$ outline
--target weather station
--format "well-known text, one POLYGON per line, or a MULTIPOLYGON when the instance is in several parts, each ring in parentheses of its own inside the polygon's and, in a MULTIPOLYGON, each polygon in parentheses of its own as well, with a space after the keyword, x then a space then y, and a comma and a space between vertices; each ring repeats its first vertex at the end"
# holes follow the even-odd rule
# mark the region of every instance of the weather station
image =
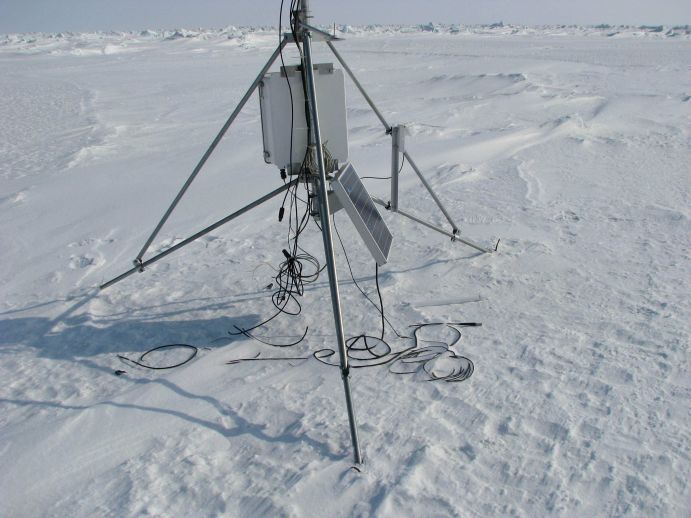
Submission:
MULTIPOLYGON (((322 235, 326 270, 328 277, 340 373, 343 385, 354 460, 358 465, 363 462, 351 384, 352 373, 349 357, 349 345, 345 334, 334 249, 331 214, 342 209, 351 221, 378 267, 386 264, 394 238, 377 206, 412 220, 429 229, 447 236, 455 243, 469 246, 482 253, 492 253, 497 248, 483 246, 461 235, 461 231, 405 147, 406 126, 388 123, 334 45, 340 38, 313 26, 309 0, 294 0, 291 6, 290 31, 283 34, 277 47, 237 105, 190 175, 137 255, 132 268, 99 287, 105 289, 152 264, 264 203, 280 195, 295 197, 298 186, 307 190, 306 218, 316 221, 322 235), (258 91, 261 116, 263 160, 279 168, 283 182, 278 188, 156 255, 146 258, 146 253, 193 181, 255 91, 258 91), (358 175, 355 164, 349 162, 345 79, 347 75, 384 127, 385 134, 391 138, 391 187, 389 201, 371 197, 358 175), (449 223, 449 229, 442 228, 400 208, 399 183, 403 160, 410 166, 449 223), (325 44, 333 54, 340 68, 331 63, 313 63, 313 47, 316 43, 325 44), (300 58, 299 64, 284 64, 283 51, 290 44, 296 45, 300 58), (277 71, 269 71, 279 58, 282 64, 277 71)), ((300 267, 299 229, 294 232, 290 248, 285 250, 284 276, 277 280, 283 291, 274 303, 280 311, 284 300, 300 290, 300 267)), ((473 372, 472 363, 456 375, 459 382, 473 372)), ((282 205, 279 220, 285 215, 282 205)), ((248 336, 250 330, 239 330, 248 336)))

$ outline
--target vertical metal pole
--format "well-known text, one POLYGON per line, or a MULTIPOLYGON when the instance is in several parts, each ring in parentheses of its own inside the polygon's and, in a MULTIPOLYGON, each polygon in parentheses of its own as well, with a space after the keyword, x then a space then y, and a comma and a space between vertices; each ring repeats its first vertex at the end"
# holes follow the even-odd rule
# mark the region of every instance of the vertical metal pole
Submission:
POLYGON ((336 271, 326 183, 326 175, 318 115, 318 110, 311 50, 311 33, 305 30, 302 36, 304 55, 305 74, 311 123, 311 129, 312 143, 315 148, 319 172, 318 193, 322 231, 331 295, 341 367, 341 374, 344 388, 355 463, 360 464, 362 460, 358 437, 357 425, 350 387, 350 371, 344 334, 337 275, 336 271))
POLYGON ((391 182, 391 192, 389 208, 392 212, 396 212, 398 208, 399 180, 400 158, 401 150, 399 146, 400 142, 400 138, 404 128, 398 125, 391 128, 392 146, 391 182))
POLYGON ((309 1, 307 0, 301 0, 301 12, 304 16, 304 19, 300 20, 304 23, 308 23, 308 18, 311 17, 310 14, 309 1))

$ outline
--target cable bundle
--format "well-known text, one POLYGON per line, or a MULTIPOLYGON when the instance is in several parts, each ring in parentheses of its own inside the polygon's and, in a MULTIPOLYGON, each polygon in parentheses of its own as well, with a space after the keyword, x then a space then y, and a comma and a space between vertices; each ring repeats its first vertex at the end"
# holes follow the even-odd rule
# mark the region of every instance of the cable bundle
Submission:
MULTIPOLYGON (((277 274, 274 278, 277 288, 272 295, 271 300, 277 311, 269 318, 249 328, 242 328, 235 326, 236 332, 230 331, 229 335, 244 335, 266 344, 278 347, 286 347, 295 345, 302 342, 308 330, 307 326, 299 341, 283 344, 270 343, 253 336, 250 332, 268 323, 281 314, 296 316, 300 314, 302 309, 299 299, 304 293, 304 286, 316 281, 323 268, 315 257, 299 246, 299 238, 309 223, 311 194, 309 181, 303 182, 306 198, 302 199, 298 194, 299 182, 286 191, 279 213, 279 222, 284 219, 287 203, 288 223, 287 247, 282 250, 285 260, 279 265, 277 274)), ((302 50, 299 45, 296 30, 295 16, 298 0, 292 0, 290 6, 290 28, 299 53, 302 59, 302 50)), ((294 127, 293 93, 290 82, 286 74, 286 80, 290 97, 291 115, 290 156, 291 162, 293 155, 294 127)), ((306 149, 297 175, 303 176, 309 173, 310 149, 306 149)), ((282 0, 279 15, 279 41, 281 38, 281 30, 284 0, 282 0)), ((309 138, 310 122, 307 108, 305 112, 309 138)), ((281 176, 285 183, 287 175, 285 171, 281 171, 281 176)), ((281 64, 285 67, 282 49, 280 54, 281 64)), ((291 170, 291 174, 297 173, 291 170)), ((303 78, 303 89, 305 83, 303 78)))
MULTIPOLYGON (((386 341, 374 337, 363 335, 349 339, 347 343, 347 353, 350 360, 350 369, 367 368, 388 365, 388 371, 393 374, 414 374, 420 371, 425 372, 428 381, 461 382, 471 377, 474 371, 474 363, 468 358, 450 349, 461 339, 460 327, 478 327, 482 324, 472 322, 457 322, 455 323, 429 323, 412 325, 414 335, 408 339, 413 339, 413 346, 394 352, 386 341), (457 338, 450 343, 435 341, 437 345, 420 346, 421 342, 431 342, 418 337, 420 329, 441 326, 455 330, 457 338), (445 373, 439 373, 437 362, 450 364, 445 373)), ((293 357, 261 357, 259 353, 251 358, 243 358, 227 361, 231 365, 255 361, 289 361, 314 359, 328 366, 340 368, 340 363, 330 363, 329 359, 336 354, 336 350, 331 348, 322 348, 307 356, 293 357)))

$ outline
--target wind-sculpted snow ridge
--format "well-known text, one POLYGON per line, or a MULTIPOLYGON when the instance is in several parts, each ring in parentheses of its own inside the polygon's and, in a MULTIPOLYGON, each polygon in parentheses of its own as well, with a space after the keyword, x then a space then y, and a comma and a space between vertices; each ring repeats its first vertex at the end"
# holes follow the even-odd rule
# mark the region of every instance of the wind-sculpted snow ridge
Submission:
MULTIPOLYGON (((232 39, 245 48, 252 48, 252 37, 275 36, 277 28, 271 27, 241 27, 230 26, 220 29, 200 28, 196 29, 182 28, 169 30, 109 31, 78 33, 70 32, 48 33, 21 33, 0 35, 0 52, 7 51, 34 53, 46 52, 56 54, 71 53, 75 55, 104 54, 134 50, 139 46, 158 41, 193 40, 215 42, 232 39)), ((336 32, 342 35, 393 35, 397 34, 430 33, 473 36, 582 36, 597 37, 674 38, 687 39, 691 37, 691 25, 667 26, 638 26, 616 25, 580 26, 576 25, 528 26, 498 23, 485 25, 472 25, 427 23, 414 25, 336 25, 336 32)), ((333 26, 322 26, 324 30, 333 31, 333 26)))
POLYGON ((149 29, 138 31, 121 32, 111 31, 76 33, 69 32, 51 33, 33 33, 0 35, 0 52, 35 54, 68 55, 82 56, 91 55, 105 55, 146 50, 161 42, 173 43, 180 40, 192 42, 216 44, 232 44, 248 49, 257 47, 256 39, 276 38, 275 29, 256 27, 241 27, 229 26, 222 29, 191 29, 181 28, 170 30, 157 30, 149 29))
POLYGON ((431 23, 411 25, 371 25, 359 26, 343 25, 337 26, 338 31, 345 34, 369 34, 376 33, 385 34, 427 32, 442 34, 467 35, 508 36, 589 36, 618 37, 688 38, 691 34, 691 26, 686 25, 668 26, 645 26, 611 25, 604 24, 595 26, 565 25, 554 25, 532 26, 497 23, 484 25, 471 25, 431 23))

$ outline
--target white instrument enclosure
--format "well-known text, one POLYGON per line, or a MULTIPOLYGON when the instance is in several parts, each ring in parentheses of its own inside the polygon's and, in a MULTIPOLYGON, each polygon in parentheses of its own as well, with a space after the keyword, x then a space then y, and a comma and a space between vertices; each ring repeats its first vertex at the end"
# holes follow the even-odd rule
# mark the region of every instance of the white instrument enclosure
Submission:
MULTIPOLYGON (((259 93, 265 162, 287 170, 290 174, 297 173, 305 157, 308 144, 307 124, 305 113, 305 95, 301 73, 297 66, 281 67, 281 71, 266 74, 259 86, 259 93), (291 92, 293 109, 292 154, 291 158, 291 92)), ((344 75, 342 70, 334 68, 332 63, 314 64, 318 112, 322 141, 332 156, 341 163, 346 162, 348 158, 348 141, 344 75)))

